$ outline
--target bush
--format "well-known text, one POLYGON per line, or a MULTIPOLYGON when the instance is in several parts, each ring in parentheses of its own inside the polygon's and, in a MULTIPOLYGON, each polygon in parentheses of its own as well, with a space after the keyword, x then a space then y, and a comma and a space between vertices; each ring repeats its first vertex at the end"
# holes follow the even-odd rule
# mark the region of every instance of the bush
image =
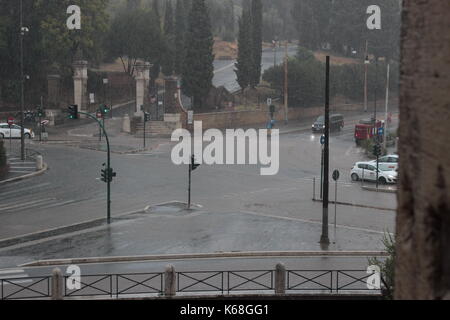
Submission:
POLYGON ((393 300, 394 296, 395 274, 395 260, 396 254, 395 245, 395 241, 393 237, 390 233, 386 232, 384 236, 382 241, 386 249, 388 256, 384 261, 381 261, 377 258, 369 258, 369 264, 378 266, 380 269, 380 273, 382 292, 385 299, 393 300))
POLYGON ((3 140, 0 140, 0 178, 1 178, 6 175, 9 169, 9 167, 7 163, 6 152, 4 146, 3 140))

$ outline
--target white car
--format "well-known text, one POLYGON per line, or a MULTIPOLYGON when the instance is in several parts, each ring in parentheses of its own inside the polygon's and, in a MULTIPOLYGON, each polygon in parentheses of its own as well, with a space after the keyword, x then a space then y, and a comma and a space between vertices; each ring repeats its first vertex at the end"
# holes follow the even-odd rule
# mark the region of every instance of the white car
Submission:
MULTIPOLYGON (((398 169, 398 162, 399 156, 394 154, 390 154, 392 155, 388 155, 381 157, 380 157, 378 162, 381 164, 387 164, 391 169, 396 170, 398 169)), ((376 160, 372 160, 371 163, 376 165, 376 160)))
MULTIPOLYGON (((0 123, 0 139, 13 138, 21 138, 21 127, 17 125, 13 124, 10 129, 9 124, 5 123, 0 123)), ((32 139, 35 136, 32 130, 24 128, 24 137, 28 139, 32 139)))
MULTIPOLYGON (((352 181, 367 180, 372 181, 376 181, 377 177, 376 167, 376 163, 370 162, 357 162, 353 167, 351 171, 351 177, 352 181)), ((396 169, 391 168, 389 164, 385 163, 379 163, 378 177, 378 181, 383 184, 390 183, 396 183, 398 174, 396 169)))

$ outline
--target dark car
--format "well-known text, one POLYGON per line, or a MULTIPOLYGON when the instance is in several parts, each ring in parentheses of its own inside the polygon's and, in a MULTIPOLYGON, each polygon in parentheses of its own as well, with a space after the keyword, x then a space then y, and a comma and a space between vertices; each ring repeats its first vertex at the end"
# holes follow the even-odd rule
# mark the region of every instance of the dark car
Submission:
MULTIPOLYGON (((330 131, 341 130, 344 126, 344 119, 343 115, 339 114, 334 114, 330 115, 330 131)), ((315 132, 323 132, 325 128, 325 120, 324 116, 319 116, 312 126, 312 131, 315 132)))

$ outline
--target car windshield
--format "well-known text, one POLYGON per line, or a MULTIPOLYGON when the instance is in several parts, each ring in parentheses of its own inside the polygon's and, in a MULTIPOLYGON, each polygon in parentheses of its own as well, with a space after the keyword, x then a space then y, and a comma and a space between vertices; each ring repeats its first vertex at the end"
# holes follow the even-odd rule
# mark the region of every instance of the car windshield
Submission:
POLYGON ((316 123, 324 123, 324 116, 319 116, 316 121, 316 123))

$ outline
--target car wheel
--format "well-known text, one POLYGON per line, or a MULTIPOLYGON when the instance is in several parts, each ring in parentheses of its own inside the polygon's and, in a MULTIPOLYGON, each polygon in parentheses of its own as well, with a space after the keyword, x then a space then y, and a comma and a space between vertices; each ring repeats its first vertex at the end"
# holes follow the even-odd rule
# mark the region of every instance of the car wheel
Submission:
POLYGON ((382 184, 386 184, 387 182, 385 178, 384 177, 380 177, 379 180, 380 183, 382 184))
POLYGON ((4 134, 2 133, 0 133, 0 139, 4 139, 4 134))
POLYGON ((29 133, 25 133, 24 136, 25 139, 31 139, 31 135, 29 133))
POLYGON ((359 180, 359 176, 355 173, 351 174, 351 177, 352 181, 358 181, 359 180))

